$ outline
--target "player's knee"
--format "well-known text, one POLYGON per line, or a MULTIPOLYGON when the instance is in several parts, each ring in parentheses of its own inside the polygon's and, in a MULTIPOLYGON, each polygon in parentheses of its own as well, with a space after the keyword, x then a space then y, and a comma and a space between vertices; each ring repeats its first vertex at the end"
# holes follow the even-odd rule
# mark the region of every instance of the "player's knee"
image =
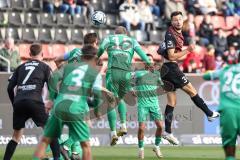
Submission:
POLYGON ((141 124, 139 126, 139 132, 144 132, 145 128, 145 125, 141 124))
POLYGON ((14 130, 14 132, 12 138, 15 142, 20 142, 22 135, 23 131, 22 133, 22 130, 14 130))

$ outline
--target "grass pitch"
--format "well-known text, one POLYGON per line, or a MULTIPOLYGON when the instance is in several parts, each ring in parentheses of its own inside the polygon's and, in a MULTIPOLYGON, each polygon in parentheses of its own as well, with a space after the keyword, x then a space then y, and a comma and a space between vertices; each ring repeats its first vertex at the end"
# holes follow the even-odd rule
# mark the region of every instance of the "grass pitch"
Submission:
MULTIPOLYGON (((224 159, 224 155, 223 151, 221 147, 208 147, 202 146, 204 147, 162 147, 161 150, 164 156, 163 160, 219 160, 224 159)), ((137 155, 138 151, 137 147, 121 147, 115 146, 117 147, 96 147, 92 148, 93 158, 93 160, 138 160, 137 155)), ((34 148, 21 147, 18 147, 16 151, 12 160, 31 160, 32 155, 34 150, 34 148)), ((150 147, 145 147, 145 160, 157 160, 154 153, 152 152, 152 148, 150 147)), ((0 159, 3 159, 4 150, 1 146, 0 151, 0 159)), ((240 157, 240 151, 237 151, 237 159, 239 159, 240 157)))

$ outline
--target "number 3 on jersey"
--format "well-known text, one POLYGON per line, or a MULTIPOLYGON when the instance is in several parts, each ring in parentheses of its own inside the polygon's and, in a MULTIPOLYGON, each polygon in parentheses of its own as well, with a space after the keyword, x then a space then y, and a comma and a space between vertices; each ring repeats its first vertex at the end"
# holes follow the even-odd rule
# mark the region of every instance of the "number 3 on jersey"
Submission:
POLYGON ((86 64, 85 66, 81 66, 78 68, 72 71, 71 76, 72 74, 72 82, 76 84, 73 84, 77 86, 82 86, 82 79, 84 78, 86 71, 88 68, 88 67, 86 64))
POLYGON ((28 72, 22 83, 23 85, 26 84, 26 83, 35 69, 35 67, 33 66, 26 66, 25 68, 26 72, 27 70, 28 72))

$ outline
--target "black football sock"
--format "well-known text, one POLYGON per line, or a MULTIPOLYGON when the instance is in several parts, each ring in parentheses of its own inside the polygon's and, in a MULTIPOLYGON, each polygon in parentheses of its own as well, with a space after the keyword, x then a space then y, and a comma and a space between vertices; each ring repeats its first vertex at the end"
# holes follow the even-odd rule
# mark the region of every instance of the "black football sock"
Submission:
POLYGON ((165 131, 169 133, 172 133, 171 126, 173 118, 173 115, 174 107, 170 106, 171 105, 166 105, 165 114, 165 131))
POLYGON ((50 148, 51 148, 54 160, 59 160, 60 156, 60 146, 57 138, 56 138, 52 139, 52 140, 50 144, 50 148))
POLYGON ((8 144, 7 145, 3 160, 11 160, 12 157, 18 144, 18 143, 13 140, 10 140, 8 144))
POLYGON ((191 98, 195 105, 201 109, 207 116, 212 116, 213 114, 213 112, 211 111, 203 100, 204 99, 200 98, 198 94, 193 97, 191 97, 191 98))

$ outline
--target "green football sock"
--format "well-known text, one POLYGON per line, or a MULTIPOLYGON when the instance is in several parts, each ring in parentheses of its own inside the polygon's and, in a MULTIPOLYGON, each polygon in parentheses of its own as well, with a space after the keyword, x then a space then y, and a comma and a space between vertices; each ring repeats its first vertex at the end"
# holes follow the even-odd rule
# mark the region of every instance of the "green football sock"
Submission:
POLYGON ((62 144, 67 147, 68 147, 69 151, 70 150, 72 145, 74 144, 74 140, 70 137, 62 144))
POLYGON ((227 156, 225 160, 236 160, 235 157, 229 156, 228 158, 227 156))
POLYGON ((116 131, 116 123, 117 117, 115 109, 110 109, 112 110, 108 111, 107 115, 110 129, 112 130, 110 131, 116 131))
POLYGON ((127 115, 126 105, 124 101, 122 99, 118 105, 118 111, 120 118, 121 123, 126 123, 126 113, 127 115))
POLYGON ((161 141, 161 137, 160 136, 156 136, 155 139, 155 146, 159 146, 159 145, 161 141))
POLYGON ((144 140, 138 140, 138 147, 140 148, 144 148, 144 140))
POLYGON ((42 160, 39 158, 35 157, 34 156, 32 160, 42 160))

